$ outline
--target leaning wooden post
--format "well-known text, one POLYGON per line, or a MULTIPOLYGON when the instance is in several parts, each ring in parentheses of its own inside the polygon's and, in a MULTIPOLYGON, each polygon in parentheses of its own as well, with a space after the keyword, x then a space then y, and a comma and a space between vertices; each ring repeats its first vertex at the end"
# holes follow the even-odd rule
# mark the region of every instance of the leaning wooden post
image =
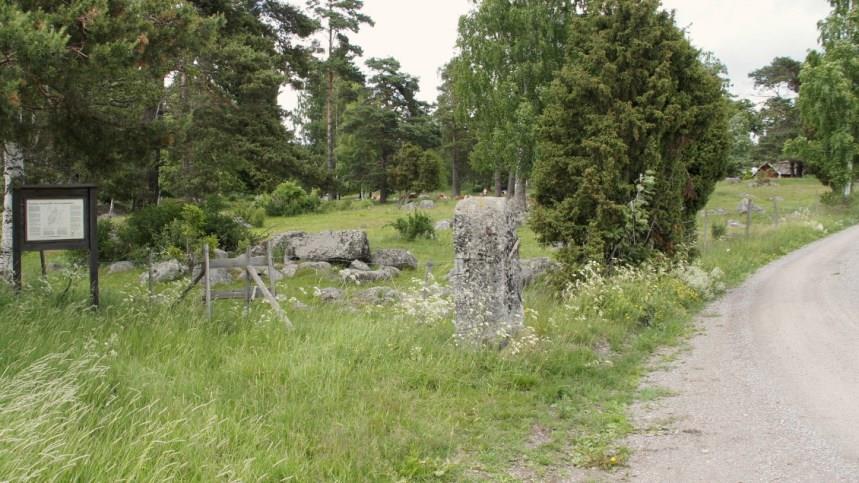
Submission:
POLYGON ((202 269, 204 272, 204 282, 205 298, 207 317, 210 321, 212 318, 212 309, 211 290, 211 286, 209 270, 210 270, 209 263, 209 248, 208 243, 203 245, 203 265, 202 269))

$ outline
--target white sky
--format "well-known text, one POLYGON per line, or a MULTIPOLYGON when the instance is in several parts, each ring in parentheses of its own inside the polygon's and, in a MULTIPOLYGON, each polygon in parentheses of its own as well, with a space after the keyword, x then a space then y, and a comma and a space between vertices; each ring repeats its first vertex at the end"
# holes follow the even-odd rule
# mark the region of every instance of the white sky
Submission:
MULTIPOLYGON (((712 52, 726 65, 733 85, 732 90, 736 95, 758 101, 762 93, 755 92, 747 73, 767 64, 776 56, 787 56, 803 61, 808 50, 817 47, 817 22, 829 13, 829 3, 825 0, 663 0, 664 7, 676 10, 676 24, 688 31, 693 44, 700 49, 712 52)), ((404 71, 419 78, 421 87, 419 98, 428 102, 435 100, 440 82, 438 70, 453 56, 458 18, 472 7, 470 0, 365 0, 364 12, 374 19, 375 27, 365 27, 352 40, 364 49, 364 59, 392 56, 399 60, 404 71)), ((294 95, 285 93, 280 100, 288 109, 294 105, 294 95)))

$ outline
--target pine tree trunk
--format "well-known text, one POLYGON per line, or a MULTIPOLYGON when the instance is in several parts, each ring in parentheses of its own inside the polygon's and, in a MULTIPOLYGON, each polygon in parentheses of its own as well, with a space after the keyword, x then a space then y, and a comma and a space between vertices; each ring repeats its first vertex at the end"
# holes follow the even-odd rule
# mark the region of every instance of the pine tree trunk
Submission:
POLYGON ((2 240, 0 240, 0 277, 7 281, 12 281, 12 260, 13 228, 12 224, 13 218, 12 193, 14 187, 24 175, 24 163, 23 152, 16 143, 7 143, 4 149, 0 149, 0 155, 3 159, 4 189, 4 199, 2 219, 2 240))
POLYGON ((327 78, 326 113, 327 145, 327 163, 330 185, 328 196, 330 200, 334 200, 336 196, 335 172, 336 168, 336 161, 334 153, 334 145, 333 104, 332 100, 334 89, 334 73, 330 64, 333 47, 333 30, 329 24, 328 32, 329 34, 328 53, 329 51, 328 59, 329 63, 328 67, 327 78))
POLYGON ((496 168, 494 174, 494 189, 496 197, 501 197, 503 193, 502 192, 502 176, 500 168, 496 168))
POLYGON ((508 179, 506 197, 509 201, 512 198, 515 192, 515 183, 516 179, 515 177, 515 173, 512 169, 508 174, 508 179))

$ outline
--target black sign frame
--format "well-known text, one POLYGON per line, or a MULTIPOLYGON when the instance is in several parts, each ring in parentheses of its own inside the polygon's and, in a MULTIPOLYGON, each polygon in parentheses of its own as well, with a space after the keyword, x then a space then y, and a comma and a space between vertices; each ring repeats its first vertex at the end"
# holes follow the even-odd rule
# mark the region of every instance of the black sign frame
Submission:
POLYGON ((13 190, 13 268, 15 288, 20 291, 22 283, 21 265, 23 252, 28 251, 61 250, 72 250, 83 249, 89 251, 89 274, 92 305, 99 306, 98 254, 97 209, 97 185, 84 184, 82 185, 24 185, 13 190), (28 200, 58 200, 74 199, 83 201, 83 217, 84 227, 82 239, 66 239, 33 241, 26 238, 27 230, 27 217, 26 208, 28 200))

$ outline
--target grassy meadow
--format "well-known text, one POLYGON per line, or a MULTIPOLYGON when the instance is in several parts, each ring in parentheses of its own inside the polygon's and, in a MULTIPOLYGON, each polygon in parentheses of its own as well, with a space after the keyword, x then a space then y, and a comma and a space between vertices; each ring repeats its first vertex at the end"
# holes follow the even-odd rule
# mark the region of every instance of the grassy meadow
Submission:
MULTIPOLYGON (((716 283, 710 279, 703 288, 659 267, 625 271, 610 279, 595 277, 561 295, 542 285, 530 287, 525 296, 528 330, 502 352, 466 350, 454 344, 449 302, 407 297, 404 306, 362 306, 318 302, 313 288, 342 286, 336 276, 305 273, 277 285, 285 306, 294 298, 309 306, 288 311, 296 329, 288 331, 260 301, 245 315, 240 304, 217 302, 214 321, 206 320, 198 292, 176 305, 173 300, 186 281, 162 285, 154 301, 137 279, 141 271, 112 275, 102 272, 102 308, 94 311, 86 306, 86 281, 80 273, 60 269, 40 280, 36 255, 25 263, 27 287, 20 296, 0 291, 0 480, 106 481, 345 481, 510 480, 564 475, 564 468, 576 465, 609 468, 624 464, 628 451, 615 442, 631 429, 625 409, 634 398, 654 396, 637 392, 638 381, 655 349, 681 340, 716 283)), ((700 215, 700 271, 713 279, 716 266, 729 286, 737 284, 758 267, 788 251, 859 220, 859 209, 822 206, 819 200, 825 189, 813 178, 754 188, 745 184, 720 184, 704 216, 700 215), (724 237, 714 241, 709 225, 746 220, 735 209, 746 192, 767 212, 754 215, 749 239, 742 228, 729 227, 724 237), (774 222, 770 197, 782 197, 778 227, 774 222)), ((408 293, 419 288, 427 261, 441 284, 453 260, 450 232, 440 232, 437 239, 403 242, 388 224, 405 213, 393 205, 268 220, 262 231, 366 229, 373 247, 407 247, 419 258, 422 267, 388 284, 408 293)), ((521 257, 550 256, 527 227, 521 229, 521 257)), ((451 218, 454 202, 442 202, 427 213, 435 220, 451 218)), ((62 261, 62 255, 51 253, 48 261, 62 261)))

